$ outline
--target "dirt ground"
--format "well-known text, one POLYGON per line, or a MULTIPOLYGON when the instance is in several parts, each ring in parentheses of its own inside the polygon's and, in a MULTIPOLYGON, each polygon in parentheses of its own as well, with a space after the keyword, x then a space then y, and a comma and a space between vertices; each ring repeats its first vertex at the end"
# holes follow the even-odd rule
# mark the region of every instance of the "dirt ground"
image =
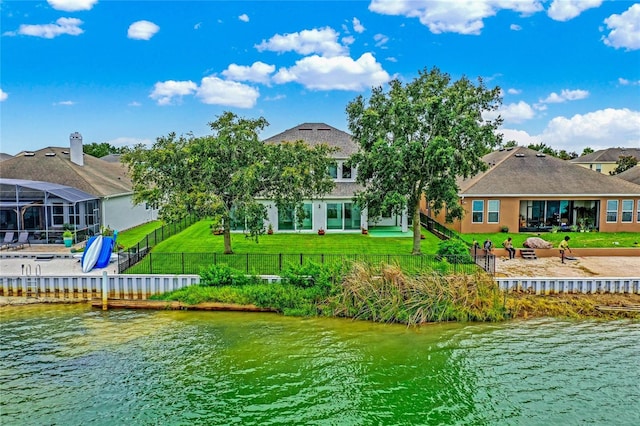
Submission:
POLYGON ((535 260, 529 260, 518 258, 510 260, 506 257, 496 258, 496 277, 590 277, 594 276, 609 277, 640 277, 640 256, 627 256, 625 257, 578 257, 572 261, 567 260, 563 265, 558 257, 539 258, 535 260))

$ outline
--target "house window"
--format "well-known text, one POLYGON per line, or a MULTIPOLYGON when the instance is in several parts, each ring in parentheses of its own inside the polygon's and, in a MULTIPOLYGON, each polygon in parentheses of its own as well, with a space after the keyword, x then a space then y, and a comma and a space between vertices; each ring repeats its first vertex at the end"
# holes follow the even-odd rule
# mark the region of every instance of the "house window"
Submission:
POLYGON ((640 199, 638 200, 637 201, 637 216, 636 220, 639 224, 640 222, 640 199))
POLYGON ((52 221, 53 225, 60 226, 61 226, 65 223, 64 220, 64 206, 61 204, 54 204, 52 207, 52 221))
POLYGON ((498 200, 489 200, 487 204, 487 222, 490 223, 499 223, 499 217, 500 201, 498 200))
POLYGON ((472 223, 483 223, 484 219, 483 217, 484 211, 484 201, 482 200, 474 200, 472 203, 472 223))
POLYGON ((596 171, 601 173, 602 171, 602 164, 597 164, 596 163, 595 168, 596 171))
POLYGON ((343 203, 327 203, 327 229, 342 229, 343 223, 343 203))
POLYGON ((332 164, 334 165, 330 165, 328 171, 331 178, 336 179, 337 179, 337 164, 332 164))
POLYGON ((352 203, 344 203, 344 214, 345 220, 344 229, 361 229, 361 217, 360 210, 356 204, 352 203))
POLYGON ((621 222, 625 223, 629 223, 633 221, 633 200, 622 200, 621 222))
POLYGON ((607 203, 606 222, 617 222, 618 208, 618 200, 608 200, 607 203))
POLYGON ((342 166, 342 179, 351 179, 352 177, 352 168, 343 163, 342 166))

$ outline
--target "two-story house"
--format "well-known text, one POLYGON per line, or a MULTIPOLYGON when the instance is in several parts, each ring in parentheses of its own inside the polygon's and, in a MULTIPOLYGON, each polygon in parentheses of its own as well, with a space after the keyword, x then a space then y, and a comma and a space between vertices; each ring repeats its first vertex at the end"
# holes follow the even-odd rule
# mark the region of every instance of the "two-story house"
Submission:
POLYGON ((305 217, 301 227, 297 222, 293 211, 279 211, 273 203, 266 202, 268 213, 267 227, 270 223, 273 229, 279 231, 304 231, 315 232, 322 229, 328 232, 340 232, 359 231, 374 226, 397 226, 406 231, 408 226, 407 221, 407 215, 383 217, 373 224, 368 222, 367 212, 360 209, 353 200, 354 194, 362 187, 356 183, 357 169, 350 167, 348 163, 349 156, 357 152, 358 147, 349 134, 323 123, 303 123, 266 139, 264 143, 294 142, 300 140, 312 147, 321 144, 326 144, 339 150, 332 155, 336 163, 328 170, 335 182, 335 188, 321 200, 304 200, 305 217))

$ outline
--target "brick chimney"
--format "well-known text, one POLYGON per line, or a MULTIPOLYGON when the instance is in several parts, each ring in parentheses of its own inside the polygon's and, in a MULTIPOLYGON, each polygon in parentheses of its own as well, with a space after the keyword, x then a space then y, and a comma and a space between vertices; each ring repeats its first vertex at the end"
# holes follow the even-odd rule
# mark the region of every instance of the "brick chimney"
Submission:
POLYGON ((83 160, 83 143, 82 136, 79 132, 75 132, 70 135, 70 158, 72 162, 82 167, 84 163, 83 160))

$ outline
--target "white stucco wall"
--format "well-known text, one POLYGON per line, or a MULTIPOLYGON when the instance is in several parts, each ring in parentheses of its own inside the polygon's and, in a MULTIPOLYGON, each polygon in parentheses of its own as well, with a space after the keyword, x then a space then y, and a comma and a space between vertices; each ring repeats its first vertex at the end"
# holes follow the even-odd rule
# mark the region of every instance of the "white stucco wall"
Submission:
POLYGON ((120 196, 115 196, 102 199, 102 225, 118 231, 125 230, 150 221, 158 219, 158 211, 153 209, 147 209, 144 203, 133 206, 132 195, 124 195, 120 196))

